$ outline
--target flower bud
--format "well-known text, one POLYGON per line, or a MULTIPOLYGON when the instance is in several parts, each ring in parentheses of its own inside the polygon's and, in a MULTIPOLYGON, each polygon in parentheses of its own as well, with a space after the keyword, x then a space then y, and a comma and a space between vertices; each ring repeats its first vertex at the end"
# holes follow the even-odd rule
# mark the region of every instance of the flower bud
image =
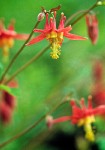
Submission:
POLYGON ((86 22, 88 31, 88 35, 92 43, 92 44, 96 44, 98 37, 98 21, 95 14, 89 14, 87 15, 86 16, 86 22))
POLYGON ((45 16, 44 12, 40 12, 42 13, 39 13, 37 17, 38 21, 42 21, 43 20, 45 16))
POLYGON ((98 0, 97 3, 98 7, 99 6, 105 5, 105 0, 98 0))
POLYGON ((49 129, 53 126, 53 117, 49 115, 47 116, 46 117, 46 123, 49 129))

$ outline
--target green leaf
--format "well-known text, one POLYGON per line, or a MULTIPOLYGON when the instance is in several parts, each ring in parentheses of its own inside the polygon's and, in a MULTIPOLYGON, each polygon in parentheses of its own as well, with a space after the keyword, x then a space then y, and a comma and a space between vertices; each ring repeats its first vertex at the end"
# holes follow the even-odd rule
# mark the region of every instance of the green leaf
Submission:
POLYGON ((3 84, 0 84, 0 90, 3 90, 7 92, 12 95, 14 95, 12 92, 12 91, 10 87, 3 84))

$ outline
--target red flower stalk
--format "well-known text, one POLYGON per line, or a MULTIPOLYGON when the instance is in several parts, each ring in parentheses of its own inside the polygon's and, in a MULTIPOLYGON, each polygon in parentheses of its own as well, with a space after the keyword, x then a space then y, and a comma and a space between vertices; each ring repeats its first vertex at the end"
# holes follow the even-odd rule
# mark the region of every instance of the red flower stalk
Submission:
POLYGON ((89 141, 94 141, 94 135, 91 125, 94 121, 95 123, 95 119, 94 116, 99 115, 99 116, 105 114, 105 105, 102 105, 98 107, 94 108, 92 106, 92 98, 90 95, 88 98, 88 104, 86 108, 83 97, 80 102, 81 106, 80 104, 80 107, 77 106, 74 100, 73 99, 70 103, 72 108, 72 115, 70 116, 65 116, 55 119, 54 120, 51 116, 47 116, 47 119, 46 117, 48 127, 50 127, 54 124, 61 122, 70 121, 73 123, 71 124, 77 124, 79 126, 84 126, 84 129, 86 133, 85 135, 86 139, 91 140, 89 141))
POLYGON ((96 44, 98 37, 98 21, 95 14, 89 14, 87 15, 86 16, 86 21, 88 33, 88 35, 92 43, 92 44, 96 44))
POLYGON ((19 34, 16 32, 15 32, 14 28, 14 24, 12 21, 10 24, 7 29, 6 29, 2 20, 0 20, 0 48, 2 48, 4 57, 8 57, 9 53, 9 49, 13 47, 14 43, 15 38, 16 39, 21 40, 26 40, 28 37, 28 35, 24 34, 19 34))
POLYGON ((61 13, 61 17, 60 22, 57 30, 56 26, 56 11, 54 12, 54 16, 53 18, 51 17, 49 22, 48 15, 50 14, 46 13, 46 20, 44 29, 34 29, 34 32, 37 32, 41 34, 30 41, 30 42, 25 45, 28 45, 35 44, 41 41, 42 40, 47 39, 51 45, 52 52, 50 54, 53 59, 55 59, 59 58, 60 53, 60 49, 63 41, 63 37, 66 37, 71 40, 85 40, 86 38, 76 35, 70 33, 68 32, 72 30, 72 27, 71 26, 65 27, 64 26, 64 25, 66 18, 64 15, 64 13, 61 13))
POLYGON ((5 102, 1 102, 0 105, 0 121, 4 124, 6 124, 10 122, 12 116, 12 112, 11 108, 7 105, 6 104, 5 102))

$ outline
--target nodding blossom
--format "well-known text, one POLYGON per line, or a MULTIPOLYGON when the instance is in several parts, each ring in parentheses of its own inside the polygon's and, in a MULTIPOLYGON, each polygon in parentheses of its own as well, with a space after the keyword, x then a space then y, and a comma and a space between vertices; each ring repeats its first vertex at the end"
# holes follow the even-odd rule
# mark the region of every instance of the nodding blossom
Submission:
POLYGON ((72 101, 71 99, 70 104, 72 108, 72 114, 69 116, 65 116, 55 119, 54 120, 52 116, 47 116, 46 118, 46 122, 48 127, 51 128, 52 126, 53 125, 60 122, 71 121, 72 124, 76 124, 78 127, 83 126, 84 128, 85 134, 85 138, 89 140, 90 141, 94 141, 95 139, 94 132, 92 128, 92 123, 96 122, 95 121, 95 116, 99 116, 105 114, 105 105, 101 105, 95 108, 92 107, 92 97, 90 96, 88 97, 88 101, 87 108, 84 102, 84 98, 83 97, 80 101, 80 108, 73 99, 72 101))
POLYGON ((93 67, 93 82, 94 80, 92 90, 93 101, 96 106, 105 104, 105 90, 104 75, 104 66, 101 60, 96 60, 93 67))
MULTIPOLYGON (((1 90, 1 91, 0 95, 1 93, 0 100, 0 121, 4 124, 6 124, 10 122, 12 118, 13 112, 16 105, 16 97, 8 92, 9 91, 3 90, 1 90)), ((16 88, 18 85, 16 81, 14 80, 8 83, 8 87, 12 88, 16 88)))
POLYGON ((56 10, 54 13, 54 17, 51 17, 49 21, 49 17, 48 19, 49 15, 50 14, 46 13, 46 20, 44 29, 34 29, 34 32, 36 32, 40 33, 40 35, 34 38, 28 43, 26 45, 36 44, 37 43, 41 41, 42 40, 47 39, 51 45, 52 52, 51 50, 50 56, 54 59, 60 58, 59 57, 59 56, 61 52, 61 50, 60 49, 63 42, 64 37, 65 37, 71 40, 85 40, 86 38, 76 35, 75 35, 68 32, 72 30, 72 27, 71 26, 65 27, 64 28, 65 19, 66 21, 66 16, 64 16, 64 13, 61 13, 61 17, 60 22, 57 30, 56 25, 56 10))
MULTIPOLYGON (((9 93, 8 92, 3 90, 2 93, 2 101, 3 101, 13 110, 15 108, 16 104, 16 97, 13 95, 9 93)), ((16 80, 13 80, 9 82, 8 85, 11 89, 13 88, 17 88, 18 86, 18 84, 16 80)))
POLYGON ((98 35, 98 21, 95 14, 90 14, 86 15, 86 21, 88 33, 88 35, 92 43, 92 44, 96 44, 97 43, 98 35))

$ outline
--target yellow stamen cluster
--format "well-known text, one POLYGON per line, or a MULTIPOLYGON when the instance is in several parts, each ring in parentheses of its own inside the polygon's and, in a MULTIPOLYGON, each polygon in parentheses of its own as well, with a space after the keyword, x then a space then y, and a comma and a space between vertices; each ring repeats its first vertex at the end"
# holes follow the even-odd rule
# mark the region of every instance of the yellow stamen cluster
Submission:
POLYGON ((63 39, 63 32, 59 33, 58 33, 54 31, 50 32, 52 33, 47 34, 47 35, 46 39, 49 40, 49 41, 51 44, 52 53, 51 51, 50 56, 54 59, 58 59, 60 54, 60 50, 63 39))
POLYGON ((3 52, 3 57, 4 55, 3 61, 6 62, 8 58, 9 54, 9 49, 13 47, 14 43, 14 42, 13 38, 1 38, 0 41, 0 48, 2 48, 3 52))
POLYGON ((9 48, 13 47, 14 42, 13 38, 1 38, 0 41, 0 48, 4 48, 2 47, 7 46, 9 48))
POLYGON ((90 116, 79 120, 78 125, 79 126, 84 126, 84 129, 86 133, 85 136, 85 138, 89 140, 90 141, 94 141, 95 140, 94 133, 92 129, 91 123, 95 122, 95 120, 94 116, 90 116))

